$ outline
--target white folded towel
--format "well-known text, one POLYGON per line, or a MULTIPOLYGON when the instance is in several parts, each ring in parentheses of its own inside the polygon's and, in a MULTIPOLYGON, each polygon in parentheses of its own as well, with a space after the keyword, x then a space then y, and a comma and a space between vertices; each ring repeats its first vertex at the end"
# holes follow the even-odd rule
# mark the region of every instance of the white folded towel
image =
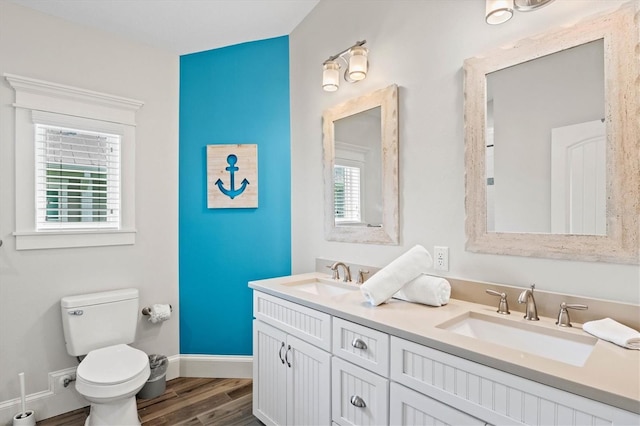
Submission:
POLYGON ((405 285, 398 292, 394 294, 394 298, 438 307, 447 304, 449 300, 451 292, 451 288, 450 284, 446 279, 425 274, 421 274, 416 278, 405 285))
POLYGON ((380 305, 389 299, 406 284, 427 271, 433 264, 432 258, 428 251, 420 245, 416 245, 376 273, 360 287, 362 294, 369 303, 374 306, 380 305))
POLYGON ((617 322, 609 317, 602 320, 590 321, 583 324, 583 330, 601 339, 606 340, 620 346, 630 349, 640 350, 640 333, 633 329, 617 322))

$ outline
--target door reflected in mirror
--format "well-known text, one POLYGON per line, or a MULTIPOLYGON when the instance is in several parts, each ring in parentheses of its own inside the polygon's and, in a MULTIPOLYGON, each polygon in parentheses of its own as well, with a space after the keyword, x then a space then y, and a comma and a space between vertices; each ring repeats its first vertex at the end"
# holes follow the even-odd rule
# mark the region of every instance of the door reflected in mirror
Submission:
POLYGON ((604 39, 593 41, 487 74, 486 137, 486 178, 487 232, 575 234, 580 235, 606 235, 606 142, 605 123, 604 39))
POLYGON ((381 125, 381 108, 380 106, 334 121, 335 141, 334 194, 335 222, 336 226, 359 226, 382 227, 382 171, 381 156, 382 150, 381 125))

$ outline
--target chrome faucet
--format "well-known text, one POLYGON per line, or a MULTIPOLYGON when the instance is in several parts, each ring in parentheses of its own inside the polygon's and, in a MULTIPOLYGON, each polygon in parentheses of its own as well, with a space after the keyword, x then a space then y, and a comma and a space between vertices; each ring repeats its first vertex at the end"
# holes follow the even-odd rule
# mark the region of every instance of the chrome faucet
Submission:
POLYGON ((342 262, 335 262, 330 268, 334 273, 334 279, 339 279, 339 267, 342 266, 344 270, 344 276, 343 281, 346 282, 351 282, 351 275, 349 266, 342 262))
POLYGON ((526 289, 520 294, 518 299, 518 303, 526 303, 526 311, 524 317, 527 320, 535 321, 539 320, 537 313, 537 309, 533 293, 535 288, 535 284, 531 284, 531 289, 526 289))

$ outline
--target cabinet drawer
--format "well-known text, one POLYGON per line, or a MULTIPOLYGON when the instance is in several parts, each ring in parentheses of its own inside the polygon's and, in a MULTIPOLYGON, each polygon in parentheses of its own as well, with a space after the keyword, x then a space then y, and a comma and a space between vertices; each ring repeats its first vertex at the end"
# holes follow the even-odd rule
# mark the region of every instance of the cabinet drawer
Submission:
POLYGON ((450 425, 457 426, 469 425, 478 426, 484 426, 485 422, 468 415, 454 408, 441 403, 435 400, 396 383, 390 383, 390 424, 396 426, 426 426, 439 425, 446 426, 450 425))
POLYGON ((424 346, 392 336, 390 355, 390 376, 392 380, 490 423, 504 425, 514 424, 539 425, 555 424, 566 425, 617 425, 640 424, 640 416, 617 408, 470 361, 424 346))
POLYGON ((330 337, 331 327, 331 319, 330 315, 263 293, 254 290, 253 307, 254 317, 305 341, 323 349, 329 352, 331 349, 331 341, 330 337))
POLYGON ((333 354, 383 376, 388 376, 389 366, 389 335, 339 318, 334 317, 333 321, 332 346, 333 354))
POLYGON ((331 391, 333 421, 341 426, 364 425, 378 426, 388 424, 388 399, 389 381, 375 374, 336 357, 332 357, 332 393, 331 391))

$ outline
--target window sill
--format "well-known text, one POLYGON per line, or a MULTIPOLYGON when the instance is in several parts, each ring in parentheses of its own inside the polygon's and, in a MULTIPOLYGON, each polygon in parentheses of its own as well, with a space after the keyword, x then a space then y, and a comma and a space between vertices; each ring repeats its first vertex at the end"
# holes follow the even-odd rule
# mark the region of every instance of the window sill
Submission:
POLYGON ((13 232, 16 239, 16 250, 27 250, 44 249, 65 248, 92 247, 122 245, 131 245, 135 244, 136 230, 92 230, 88 231, 54 231, 32 232, 13 232))

